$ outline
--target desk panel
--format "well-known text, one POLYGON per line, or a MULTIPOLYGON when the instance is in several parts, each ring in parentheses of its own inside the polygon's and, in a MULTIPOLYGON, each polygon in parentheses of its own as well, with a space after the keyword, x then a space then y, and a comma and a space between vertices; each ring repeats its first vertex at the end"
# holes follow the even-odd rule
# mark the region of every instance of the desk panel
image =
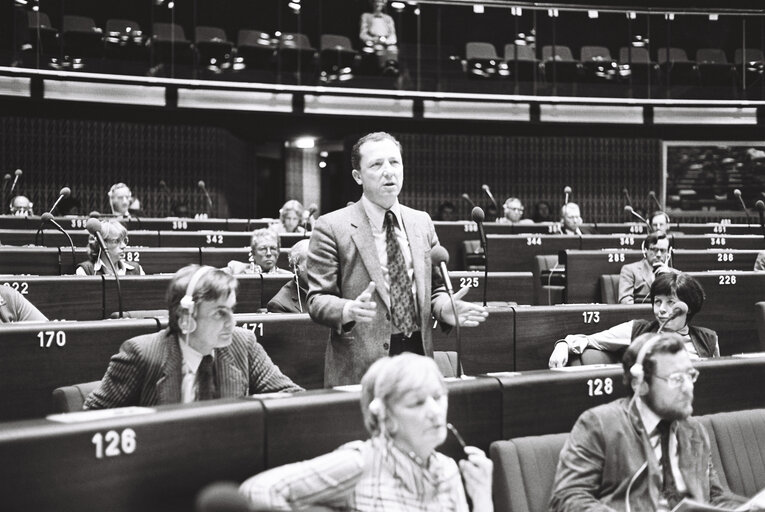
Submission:
POLYGON ((585 250, 615 249, 640 250, 645 236, 643 235, 629 233, 625 234, 615 233, 617 234, 582 235, 580 249, 585 250))
POLYGON ((765 242, 762 235, 741 235, 719 234, 709 234, 705 235, 675 235, 673 238, 673 244, 675 249, 693 249, 697 250, 708 249, 729 249, 752 250, 760 250, 765 249, 765 242))
POLYGON ((319 389, 324 387, 324 357, 331 328, 314 323, 307 314, 236 314, 237 325, 252 330, 275 364, 296 383, 307 389, 319 389))
MULTIPOLYGON (((209 265, 219 268, 226 267, 229 261, 234 260, 245 262, 250 261, 250 247, 234 248, 209 248, 205 247, 200 249, 201 252, 202 264, 209 265)), ((290 250, 289 248, 282 248, 277 259, 277 267, 286 270, 290 270, 288 259, 290 250)))
POLYGON ((181 218, 138 218, 132 217, 126 222, 126 226, 129 231, 138 230, 149 230, 188 231, 219 230, 229 230, 227 219, 203 219, 181 218))
POLYGON ((135 262, 140 264, 146 274, 173 273, 182 268, 190 264, 200 264, 201 260, 199 248, 131 247, 126 248, 125 258, 129 262, 135 262))
POLYGON ((680 249, 673 251, 672 260, 673 266, 685 272, 701 272, 709 270, 731 270, 752 271, 759 250, 718 249, 694 250, 684 250, 680 249))
POLYGON ((102 319, 104 314, 103 289, 103 280, 101 276, 53 276, 49 277, 35 276, 11 276, 9 277, 0 277, 0 284, 13 287, 50 319, 69 320, 95 320, 102 319))
POLYGON ((154 413, 105 419, 65 425, 44 420, 6 424, 0 433, 0 491, 3 495, 3 511, 34 511, 187 512, 194 509, 194 499, 198 491, 207 484, 223 480, 241 481, 263 469, 265 432, 262 405, 256 400, 226 400, 200 404, 158 407, 154 413), (109 443, 113 435, 117 442, 109 443), (97 451, 100 442, 100 458, 97 451))
POLYGON ((117 352, 122 342, 132 337, 158 331, 158 323, 154 320, 125 320, 71 322, 40 322, 6 325, 0 328, 2 339, 0 346, 0 387, 6 395, 0 404, 0 421, 39 417, 52 412, 52 391, 57 387, 96 380, 103 377, 111 356, 117 352))
MULTIPOLYGON (((52 228, 46 228, 37 235, 37 227, 29 229, 17 230, 0 230, 0 240, 3 244, 15 246, 23 246, 35 244, 36 239, 39 246, 47 247, 70 246, 69 241, 63 234, 52 228)), ((86 245, 90 234, 82 228, 81 230, 67 230, 67 233, 71 236, 73 243, 76 247, 86 245)))
POLYGON ((638 237, 643 238, 647 235, 648 229, 647 224, 640 222, 612 223, 600 223, 595 223, 597 232, 604 235, 613 234, 631 234, 638 237))
MULTIPOLYGON (((513 302, 519 304, 531 304, 533 300, 533 284, 531 272, 489 272, 488 277, 487 302, 513 302)), ((449 273, 455 292, 464 286, 471 287, 464 299, 470 302, 482 302, 485 284, 484 271, 455 271, 449 273)))
MULTIPOLYGON (((60 273, 59 262, 59 249, 51 247, 50 248, 38 247, 14 247, 4 246, 0 248, 0 272, 5 274, 57 275, 60 273)), ((3 243, 7 243, 4 238, 0 238, 3 243)))
POLYGON ((709 223, 696 224, 686 223, 679 223, 671 230, 690 235, 697 234, 707 234, 756 235, 760 233, 760 228, 759 224, 731 224, 709 223))
POLYGON ((610 305, 593 304, 589 305, 572 305, 515 307, 515 349, 516 361, 515 371, 546 369, 556 340, 563 338, 569 334, 590 334, 604 330, 620 323, 635 319, 653 319, 652 309, 650 305, 610 305))
POLYGON ((450 222, 435 221, 434 224, 440 245, 444 247, 448 252, 450 256, 448 266, 448 270, 462 270, 462 242, 466 240, 478 240, 477 224, 468 221, 450 222))
POLYGON ((600 276, 604 274, 619 274, 623 265, 632 263, 643 259, 642 251, 608 249, 606 250, 573 250, 561 251, 558 262, 566 268, 565 278, 566 282, 565 299, 566 303, 598 303, 602 302, 600 286, 600 276))
POLYGON ((534 256, 545 254, 557 254, 562 250, 580 248, 580 236, 528 234, 530 235, 487 235, 488 257, 489 269, 493 271, 516 272, 528 272, 532 271, 534 256))

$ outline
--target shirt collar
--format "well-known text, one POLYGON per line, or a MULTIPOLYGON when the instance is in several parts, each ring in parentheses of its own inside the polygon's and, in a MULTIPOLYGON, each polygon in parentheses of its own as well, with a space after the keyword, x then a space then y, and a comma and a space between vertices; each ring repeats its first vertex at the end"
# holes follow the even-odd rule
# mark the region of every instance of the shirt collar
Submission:
MULTIPOLYGON (((196 373, 204 355, 193 348, 182 339, 179 339, 179 343, 184 364, 194 373, 196 373)), ((214 349, 212 354, 214 358, 214 349)))
MULTIPOLYGON (((387 210, 372 202, 363 194, 361 198, 361 203, 373 228, 378 231, 383 231, 385 216, 387 210)), ((403 223, 401 215, 401 208, 397 198, 389 210, 392 211, 395 216, 399 226, 399 228, 403 230, 403 223)))
MULTIPOLYGON (((129 270, 133 270, 135 267, 124 260, 120 259, 115 266, 116 266, 118 271, 121 269, 129 270)), ((99 272, 104 264, 103 262, 99 257, 94 264, 94 272, 99 272)))
POLYGON ((637 410, 645 430, 649 436, 654 436, 656 428, 661 419, 643 400, 642 398, 638 398, 636 401, 637 410))

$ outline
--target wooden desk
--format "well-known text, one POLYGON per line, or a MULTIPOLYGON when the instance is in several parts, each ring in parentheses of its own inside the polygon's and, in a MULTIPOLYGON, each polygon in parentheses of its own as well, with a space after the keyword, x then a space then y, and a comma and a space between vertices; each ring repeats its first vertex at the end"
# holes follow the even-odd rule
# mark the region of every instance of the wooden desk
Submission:
POLYGON ((6 325, 2 327, 0 349, 0 389, 4 390, 5 396, 0 406, 0 420, 5 421, 26 418, 40 417, 51 412, 52 392, 57 387, 96 380, 103 377, 111 356, 116 353, 122 342, 132 337, 158 331, 158 324, 154 319, 146 320, 125 319, 125 320, 62 322, 38 322, 6 325))
POLYGON ((672 252, 672 263, 674 267, 685 272, 701 272, 709 270, 729 270, 752 271, 759 250, 721 249, 691 250, 679 249, 672 252))
POLYGON ((140 264, 146 274, 173 273, 186 266, 192 264, 201 264, 200 248, 195 248, 175 247, 171 248, 165 247, 126 247, 125 258, 127 262, 135 262, 140 264))
POLYGON ((564 300, 568 303, 598 303, 602 302, 599 277, 604 274, 619 274, 623 265, 632 263, 643 259, 642 251, 610 249, 612 250, 566 250, 559 253, 559 265, 566 267, 564 300))
POLYGON ((0 452, 3 462, 0 472, 0 490, 3 494, 3 510, 11 512, 43 511, 186 512, 193 510, 195 496, 206 484, 223 480, 240 481, 263 470, 265 433, 262 404, 255 400, 223 400, 199 404, 158 407, 153 413, 66 424, 43 420, 19 422, 5 425, 0 432, 0 452))
POLYGON ((625 234, 615 233, 617 234, 611 234, 585 235, 581 236, 581 241, 579 249, 584 250, 619 249, 625 249, 640 250, 645 236, 631 233, 625 234))
POLYGON ((598 233, 603 235, 614 234, 631 234, 638 237, 643 238, 647 235, 648 229, 647 224, 640 222, 612 223, 600 223, 596 223, 596 229, 598 233))
MULTIPOLYGON (((580 414, 587 409, 627 395, 627 390, 622 380, 623 371, 620 365, 609 365, 605 367, 573 367, 575 371, 558 371, 548 370, 524 372, 516 376, 499 376, 503 391, 503 439, 524 436, 568 432, 580 414)), ((696 362, 695 366, 702 372, 695 386, 694 415, 764 407, 765 399, 760 387, 752 384, 765 378, 765 358, 749 359, 724 358, 696 362)))
POLYGON ((104 318, 103 287, 103 278, 99 276, 16 276, 0 276, 0 284, 13 287, 23 295, 51 320, 55 319, 64 320, 98 320, 104 318))
MULTIPOLYGON (((250 254, 251 248, 248 246, 240 248, 220 248, 204 247, 200 249, 201 252, 202 264, 209 265, 219 268, 226 267, 229 261, 234 260, 245 262, 250 261, 250 254)), ((286 270, 290 270, 288 259, 290 248, 282 248, 277 259, 277 267, 286 270)))
POLYGON ((571 305, 515 307, 514 339, 515 343, 515 371, 543 369, 547 367, 555 342, 569 334, 590 334, 604 330, 620 323, 635 319, 653 319, 652 309, 650 305, 613 305, 592 304, 588 305, 571 305))
POLYGON ((567 235, 550 235, 531 234, 527 235, 487 235, 488 256, 488 263, 490 271, 531 272, 534 256, 544 254, 557 254, 562 250, 580 248, 580 237, 567 235))
MULTIPOLYGON (((4 246, 0 248, 0 273, 10 274, 59 275, 60 271, 59 260, 59 251, 57 248, 29 247, 16 247, 4 246)), ((2 237, 0 239, 3 243, 7 243, 2 237)))
POLYGON ((760 234, 760 227, 758 223, 748 224, 731 224, 709 223, 696 224, 686 223, 678 223, 672 227, 672 230, 690 235, 697 234, 717 234, 740 235, 755 235, 760 234))
MULTIPOLYGON (((514 302, 518 304, 531 304, 533 300, 533 285, 531 272, 489 272, 489 287, 487 291, 487 302, 514 302)), ((455 292, 465 286, 471 287, 464 300, 471 302, 483 302, 483 288, 485 284, 484 273, 480 271, 455 271, 450 273, 450 278, 455 292)))
MULTIPOLYGON (((133 217, 125 222, 128 230, 132 232, 134 230, 154 230, 158 231, 162 230, 175 231, 201 231, 205 230, 224 231, 229 230, 229 220, 225 219, 204 219, 182 218, 137 218, 133 217)), ((247 221, 242 219, 245 227, 247 221)))
POLYGON ((752 250, 760 250, 765 249, 765 242, 762 235, 741 235, 719 234, 708 234, 704 235, 677 235, 673 237, 673 244, 675 249, 694 249, 698 250, 707 249, 729 249, 752 250))

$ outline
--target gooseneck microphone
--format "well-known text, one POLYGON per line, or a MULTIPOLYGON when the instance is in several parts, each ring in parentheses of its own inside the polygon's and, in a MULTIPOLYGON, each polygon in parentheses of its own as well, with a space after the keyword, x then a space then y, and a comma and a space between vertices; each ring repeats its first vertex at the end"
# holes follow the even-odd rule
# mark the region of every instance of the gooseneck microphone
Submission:
POLYGON ((114 276, 117 289, 118 300, 119 318, 123 318, 123 303, 120 282, 118 272, 110 255, 107 250, 105 242, 102 235, 102 223, 96 218, 90 218, 86 224, 86 228, 89 233, 95 237, 99 245, 101 251, 106 257, 114 276))
POLYGON ((68 187, 64 187, 59 191, 59 196, 52 206, 49 211, 51 215, 62 199, 69 196, 71 193, 71 189, 68 187))
POLYGON ((653 201, 657 208, 657 210, 662 211, 663 209, 662 205, 660 204, 656 195, 654 191, 650 190, 648 194, 649 199, 653 200, 653 201))
POLYGON ((762 233, 763 237, 765 237, 765 203, 763 200, 759 200, 754 204, 758 212, 759 220, 762 233))
POLYGON ((198 187, 203 191, 210 209, 211 210, 213 206, 213 203, 211 198, 206 188, 205 182, 203 180, 199 180, 198 183, 198 187))
POLYGON ((24 172, 20 169, 16 169, 14 173, 15 177, 12 184, 9 194, 12 194, 17 184, 20 177, 23 173, 24 172))
POLYGON ((311 215, 310 211, 306 209, 306 210, 303 211, 302 215, 301 224, 303 232, 303 237, 305 238, 308 236, 307 233, 310 219, 311 215))
POLYGON ((568 204, 569 202, 570 197, 572 193, 572 188, 569 186, 565 186, 564 189, 564 194, 565 196, 564 201, 564 205, 568 204))
POLYGON ((743 199, 742 196, 740 189, 734 189, 733 193, 734 195, 738 200, 745 214, 747 222, 747 224, 750 224, 750 217, 747 208, 743 199))
POLYGON ((493 204, 499 215, 499 208, 498 204, 493 195, 488 185, 487 184, 483 184, 481 188, 486 194, 489 198, 493 204))
POLYGON ((431 251, 431 262, 438 267, 445 285, 455 319, 456 348, 457 358, 457 371, 459 376, 462 377, 461 352, 461 337, 459 321, 459 317, 455 301, 453 295, 453 287, 449 275, 447 265, 449 259, 449 255, 446 249, 437 244, 431 251))
POLYGON ((683 314, 687 314, 688 310, 688 305, 683 302, 677 302, 674 306, 671 314, 665 319, 660 323, 657 333, 662 333, 667 323, 683 314))
POLYGON ((471 213, 472 220, 477 223, 480 239, 484 254, 484 275, 483 298, 483 306, 486 307, 487 303, 488 273, 489 266, 488 263, 488 257, 487 242, 483 225, 485 215, 483 211, 480 207, 476 206, 473 209, 471 213))
POLYGON ((626 204, 631 206, 632 205, 632 201, 631 197, 627 188, 626 187, 622 189, 622 192, 625 197, 626 201, 626 204))
POLYGON ((476 206, 475 204, 467 193, 463 193, 460 197, 464 200, 469 204, 471 208, 475 208, 476 206))
POLYGON ((648 226, 648 231, 650 234, 651 230, 651 227, 648 221, 633 209, 633 207, 629 205, 625 205, 624 210, 625 212, 632 215, 639 220, 644 223, 648 226))
POLYGON ((52 213, 48 212, 44 212, 41 216, 41 226, 40 228, 42 231, 43 225, 46 221, 54 225, 55 228, 65 236, 69 244, 71 249, 72 259, 72 265, 73 273, 76 269, 77 264, 76 259, 76 251, 71 236, 65 231, 61 225, 54 220, 52 213))
POLYGON ((6 197, 6 190, 8 182, 11 180, 11 176, 9 173, 5 173, 3 180, 2 191, 2 195, 0 195, 0 215, 6 213, 5 203, 6 197))

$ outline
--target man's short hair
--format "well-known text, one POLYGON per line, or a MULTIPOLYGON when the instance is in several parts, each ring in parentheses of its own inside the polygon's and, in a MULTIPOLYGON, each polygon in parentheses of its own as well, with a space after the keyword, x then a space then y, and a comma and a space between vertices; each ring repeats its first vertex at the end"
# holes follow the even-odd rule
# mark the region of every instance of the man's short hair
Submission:
POLYGON ((253 250, 263 242, 266 241, 271 241, 275 242, 277 249, 277 253, 280 249, 280 240, 279 235, 272 230, 267 228, 262 228, 253 231, 251 241, 251 247, 253 250))
POLYGON ((129 194, 128 195, 132 197, 132 192, 130 188, 124 183, 122 181, 111 186, 110 191, 109 189, 108 195, 110 199, 113 198, 116 193, 117 190, 123 188, 127 189, 129 194))
MULTIPOLYGON (((222 298, 226 298, 232 293, 236 293, 238 286, 237 279, 223 270, 217 269, 211 267, 198 281, 192 294, 193 301, 197 304, 201 301, 214 301, 222 298)), ((172 333, 180 333, 178 322, 180 315, 180 301, 185 296, 190 281, 195 272, 201 267, 194 264, 184 267, 175 273, 169 284, 166 295, 169 318, 169 328, 172 333)))
POLYGON ((700 283, 693 277, 685 273, 666 272, 658 275, 655 279, 651 286, 650 297, 652 304, 656 295, 675 295, 689 306, 687 316, 689 322, 701 309, 705 299, 705 293, 700 283))
MULTIPOLYGON (((658 232, 653 232, 647 235, 644 241, 644 246, 646 250, 651 246, 656 244, 660 240, 669 239, 666 233, 662 231, 656 231, 658 232)), ((670 243, 671 245, 671 240, 670 243)))
POLYGON ((352 169, 356 170, 360 170, 361 158, 360 151, 360 147, 367 142, 375 142, 385 140, 390 140, 394 142, 403 156, 403 150, 401 145, 395 137, 386 132, 373 132, 361 137, 354 145, 352 150, 351 159, 352 169))
POLYGON ((506 200, 503 204, 503 208, 508 208, 510 203, 515 202, 521 203, 521 207, 523 207, 523 203, 522 202, 519 198, 515 197, 510 197, 506 199, 506 200))
POLYGON ((671 223, 670 222, 670 219, 667 213, 663 211, 659 210, 657 211, 656 211, 651 215, 650 219, 652 222, 654 218, 659 216, 663 216, 664 217, 667 224, 671 223))
POLYGON ((654 357, 658 354, 664 353, 669 354, 675 354, 685 350, 685 345, 681 336, 675 333, 646 333, 639 336, 631 343, 625 352, 622 359, 623 373, 623 382, 627 386, 628 390, 632 391, 631 383, 633 378, 631 371, 637 360, 638 355, 643 347, 648 343, 652 343, 644 357, 642 362, 643 370, 643 382, 649 382, 655 371, 656 365, 654 357))
MULTIPOLYGON (((561 218, 565 217, 565 212, 566 214, 567 209, 573 206, 579 208, 578 204, 574 202, 568 202, 570 203, 566 203, 561 206, 560 211, 561 218)), ((580 211, 581 213, 581 208, 580 211)))
POLYGON ((309 240, 304 239, 299 241, 290 249, 289 258, 289 263, 292 267, 296 265, 307 258, 309 245, 309 240))

